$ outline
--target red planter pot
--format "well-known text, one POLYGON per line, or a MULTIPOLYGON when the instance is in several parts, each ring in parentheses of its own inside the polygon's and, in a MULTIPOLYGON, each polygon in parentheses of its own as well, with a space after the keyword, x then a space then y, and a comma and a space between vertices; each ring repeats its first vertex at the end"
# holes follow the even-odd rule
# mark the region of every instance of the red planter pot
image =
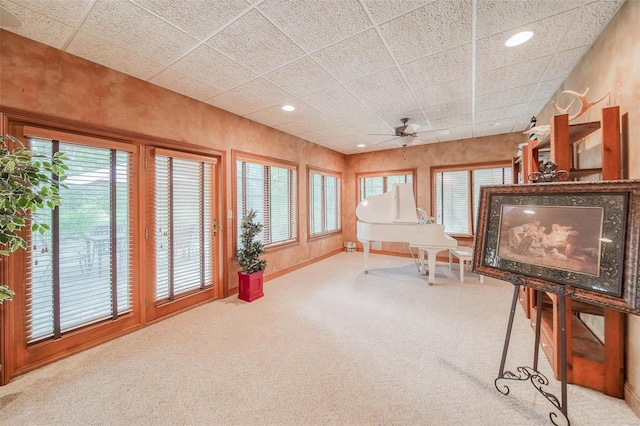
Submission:
POLYGON ((239 299, 249 302, 251 302, 263 296, 263 275, 264 271, 259 271, 251 274, 247 274, 240 271, 238 272, 239 280, 239 291, 238 295, 239 299))

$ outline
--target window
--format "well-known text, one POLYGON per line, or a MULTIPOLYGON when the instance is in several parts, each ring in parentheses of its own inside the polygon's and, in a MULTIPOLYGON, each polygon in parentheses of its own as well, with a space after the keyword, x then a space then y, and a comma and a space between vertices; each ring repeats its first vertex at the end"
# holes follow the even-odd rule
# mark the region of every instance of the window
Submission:
MULTIPOLYGON (((265 246, 297 241, 297 167, 289 163, 257 156, 237 155, 235 160, 236 166, 236 206, 237 230, 239 230, 242 219, 251 209, 257 211, 256 220, 264 225, 261 240, 265 246)), ((237 241, 239 245, 239 232, 237 232, 237 241)))
POLYGON ((157 149, 155 159, 155 235, 156 279, 155 298, 156 302, 171 301, 178 297, 213 285, 214 269, 214 238, 216 234, 216 225, 213 219, 213 184, 215 159, 187 155, 185 159, 180 153, 157 149))
POLYGON ((400 170, 400 171, 372 173, 358 175, 359 195, 359 201, 360 201, 371 196, 381 194, 389 191, 394 183, 412 183, 416 180, 414 179, 415 171, 413 170, 400 170))
POLYGON ((477 220, 477 212, 481 185, 488 185, 506 184, 511 182, 511 167, 494 167, 488 168, 451 169, 434 172, 434 204, 436 222, 444 225, 447 232, 457 234, 472 234, 477 220))
POLYGON ((338 173, 324 171, 310 168, 309 171, 309 233, 310 237, 340 231, 341 227, 340 218, 340 197, 341 179, 338 173))
POLYGON ((50 230, 42 234, 33 231, 30 235, 31 247, 27 272, 28 295, 27 302, 27 342, 32 343, 51 338, 58 339, 67 332, 107 319, 114 320, 132 310, 131 219, 131 187, 130 183, 131 153, 118 149, 83 145, 48 139, 32 137, 30 141, 31 150, 40 154, 49 155, 61 150, 69 159, 66 163, 69 167, 67 178, 59 189, 63 205, 53 211, 45 210, 38 212, 39 218, 50 226, 50 230))

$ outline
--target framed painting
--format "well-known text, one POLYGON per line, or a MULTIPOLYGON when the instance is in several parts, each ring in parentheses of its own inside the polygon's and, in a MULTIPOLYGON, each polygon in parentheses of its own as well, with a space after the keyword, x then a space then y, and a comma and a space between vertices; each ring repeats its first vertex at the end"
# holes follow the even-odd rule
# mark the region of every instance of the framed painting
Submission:
POLYGON ((640 313, 640 301, 638 297, 640 218, 640 181, 626 180, 622 181, 574 182, 482 187, 474 252, 474 270, 481 274, 507 280, 538 289, 564 295, 590 303, 633 313, 640 313))

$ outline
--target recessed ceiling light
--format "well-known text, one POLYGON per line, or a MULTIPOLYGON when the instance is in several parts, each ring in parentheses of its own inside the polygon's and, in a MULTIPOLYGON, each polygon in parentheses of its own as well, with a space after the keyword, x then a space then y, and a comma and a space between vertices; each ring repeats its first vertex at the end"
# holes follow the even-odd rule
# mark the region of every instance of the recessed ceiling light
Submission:
POLYGON ((362 148, 366 146, 365 144, 358 144, 357 146, 358 148, 362 148))
POLYGON ((295 107, 291 105, 286 105, 282 107, 282 110, 289 112, 294 111, 295 109, 295 107))
POLYGON ((512 47, 520 45, 526 42, 530 39, 531 39, 533 35, 533 31, 524 31, 518 33, 514 35, 505 42, 505 46, 512 47))

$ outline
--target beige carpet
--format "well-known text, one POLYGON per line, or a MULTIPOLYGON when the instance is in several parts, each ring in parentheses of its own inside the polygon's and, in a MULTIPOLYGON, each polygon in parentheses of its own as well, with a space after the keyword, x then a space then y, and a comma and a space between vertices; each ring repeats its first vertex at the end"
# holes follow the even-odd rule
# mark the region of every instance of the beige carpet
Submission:
MULTIPOLYGON (((512 295, 512 285, 488 278, 483 286, 471 275, 461 284, 441 263, 436 271, 436 285, 428 287, 426 277, 418 275, 412 259, 371 255, 372 273, 362 274, 362 253, 343 253, 265 284, 265 297, 249 304, 234 297, 208 304, 103 345, 14 379, 9 385, 0 388, 0 425, 200 425, 223 424, 248 425, 314 425, 318 424, 381 425, 546 425, 552 406, 527 382, 512 384, 510 396, 502 395, 493 387, 499 364, 512 295)), ((571 425, 638 425, 640 421, 623 401, 571 384, 567 395, 571 425)), ((531 364, 534 333, 518 307, 507 369, 531 364)), ((540 369, 551 378, 547 361, 542 356, 540 369)), ((556 381, 550 389, 560 395, 556 381)))

